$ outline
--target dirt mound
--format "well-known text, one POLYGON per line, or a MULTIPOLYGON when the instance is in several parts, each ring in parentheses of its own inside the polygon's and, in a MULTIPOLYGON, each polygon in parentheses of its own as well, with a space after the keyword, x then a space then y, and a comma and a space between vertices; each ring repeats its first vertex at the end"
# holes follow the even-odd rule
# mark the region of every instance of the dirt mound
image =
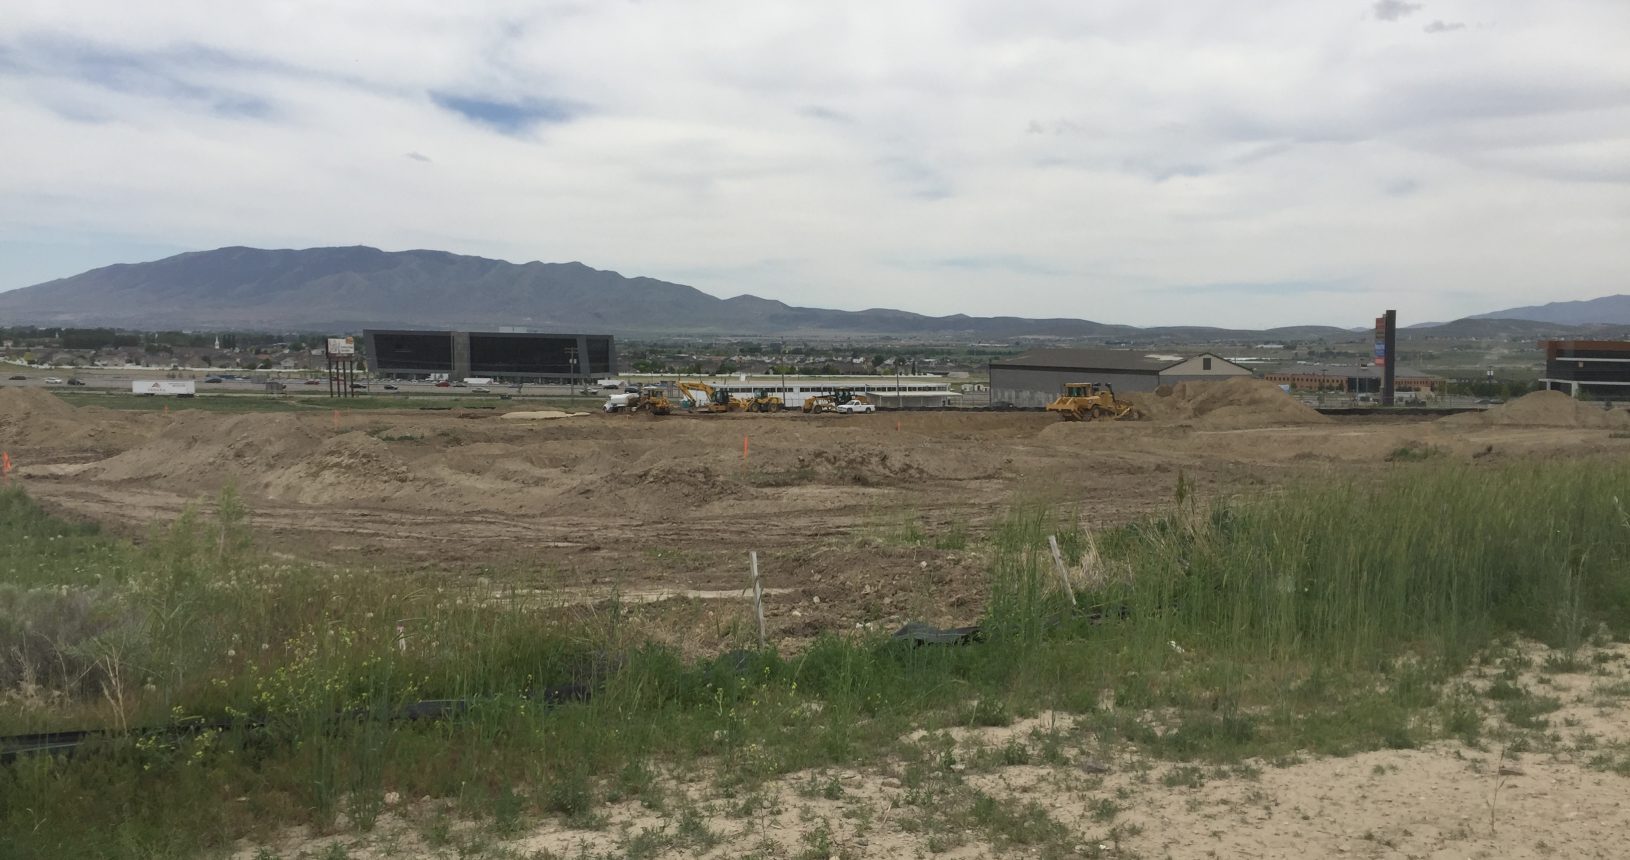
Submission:
POLYGON ((310 455, 322 443, 317 422, 303 421, 293 415, 241 415, 219 420, 213 416, 174 418, 155 439, 95 464, 84 475, 107 481, 173 482, 214 491, 229 480, 258 482, 268 474, 310 455))
POLYGON ((156 429, 155 416, 113 412, 96 407, 75 408, 56 396, 44 390, 19 388, 0 388, 0 446, 15 454, 19 451, 57 451, 63 449, 88 449, 104 453, 134 444, 156 429))
POLYGON ((727 475, 708 464, 665 460, 631 473, 628 477, 629 491, 621 496, 625 509, 652 501, 655 494, 682 499, 688 504, 699 505, 742 493, 741 485, 727 475))
POLYGON ((926 480, 932 477, 929 472, 906 455, 885 450, 870 450, 850 448, 841 451, 817 450, 796 457, 796 471, 809 473, 821 483, 849 483, 866 486, 926 480))
POLYGON ((384 500, 424 482, 416 480, 404 463, 389 449, 389 444, 365 433, 351 432, 326 439, 309 455, 286 467, 273 470, 264 480, 263 491, 271 497, 318 504, 362 500, 384 500))
POLYGON ((1330 419, 1291 397, 1274 384, 1253 378, 1235 377, 1223 381, 1183 382, 1171 387, 1163 386, 1154 392, 1133 394, 1128 396, 1145 419, 1160 423, 1187 424, 1206 429, 1237 429, 1289 425, 1328 423, 1330 419))
POLYGON ((45 390, 9 387, 0 389, 0 428, 7 428, 21 422, 46 418, 72 418, 76 409, 45 390))
POLYGON ((1580 401, 1561 391, 1538 391, 1478 413, 1466 413, 1445 417, 1439 422, 1452 426, 1470 427, 1489 426, 1530 426, 1572 428, 1630 429, 1630 412, 1623 409, 1605 410, 1601 405, 1580 401))

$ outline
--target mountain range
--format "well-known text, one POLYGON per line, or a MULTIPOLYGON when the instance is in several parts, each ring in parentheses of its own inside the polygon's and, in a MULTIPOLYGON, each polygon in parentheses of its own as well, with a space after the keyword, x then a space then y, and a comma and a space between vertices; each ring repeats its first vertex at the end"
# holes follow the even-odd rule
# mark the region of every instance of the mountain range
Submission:
POLYGON ((1468 319, 1494 319, 1523 320, 1572 325, 1615 324, 1619 325, 1630 324, 1630 295, 1619 294, 1587 300, 1554 302, 1536 306, 1526 306, 1476 315, 1468 319))
MULTIPOLYGON (((1285 340, 1349 335, 1336 327, 1302 326, 1250 331, 1181 326, 1144 329, 1080 319, 1030 319, 1015 317, 930 316, 890 309, 843 311, 793 306, 747 294, 724 300, 685 285, 595 269, 580 263, 516 263, 430 250, 390 252, 357 246, 283 250, 232 247, 182 254, 151 262, 113 265, 0 294, 0 323, 160 329, 307 331, 349 331, 368 327, 492 329, 501 326, 628 335, 841 336, 951 336, 975 339, 1028 337, 1049 338, 1168 340, 1226 339, 1259 336, 1285 340)), ((1621 300, 1622 322, 1630 323, 1630 296, 1595 301, 1621 300)))

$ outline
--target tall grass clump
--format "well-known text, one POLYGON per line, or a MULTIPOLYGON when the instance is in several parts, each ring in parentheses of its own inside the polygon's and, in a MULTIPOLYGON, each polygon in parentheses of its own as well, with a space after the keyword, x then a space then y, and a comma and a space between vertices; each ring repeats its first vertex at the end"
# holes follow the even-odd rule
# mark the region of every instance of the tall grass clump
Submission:
POLYGON ((1454 465, 1386 477, 1385 481, 1302 484, 1268 496, 1204 507, 1185 505, 1172 515, 1123 530, 1105 542, 1120 575, 1096 599, 1128 605, 1145 637, 1232 656, 1316 662, 1323 667, 1369 668, 1412 648, 1459 661, 1500 633, 1529 636, 1555 644, 1577 643, 1582 631, 1604 623, 1620 631, 1630 628, 1630 521, 1622 498, 1630 486, 1630 469, 1619 463, 1557 463, 1485 469, 1454 465))

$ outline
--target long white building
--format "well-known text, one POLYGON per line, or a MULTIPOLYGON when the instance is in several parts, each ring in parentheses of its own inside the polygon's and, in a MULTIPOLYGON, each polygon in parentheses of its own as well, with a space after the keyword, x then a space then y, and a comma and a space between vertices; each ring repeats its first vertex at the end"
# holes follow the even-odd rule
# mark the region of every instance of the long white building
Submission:
POLYGON ((805 399, 844 390, 866 394, 873 403, 883 407, 902 408, 944 407, 958 405, 961 396, 945 377, 925 375, 879 376, 825 376, 821 377, 735 374, 727 376, 675 376, 671 374, 623 374, 618 377, 631 385, 652 385, 680 380, 704 382, 735 397, 750 397, 764 391, 781 397, 787 408, 801 408, 805 399))

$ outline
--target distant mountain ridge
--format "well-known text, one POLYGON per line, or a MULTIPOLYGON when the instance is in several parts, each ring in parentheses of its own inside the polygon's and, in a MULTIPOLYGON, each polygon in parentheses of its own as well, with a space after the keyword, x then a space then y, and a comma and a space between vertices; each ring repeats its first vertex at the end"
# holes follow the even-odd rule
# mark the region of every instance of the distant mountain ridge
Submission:
POLYGON ((1467 319, 1511 319, 1570 325, 1630 325, 1630 295, 1618 294, 1586 300, 1554 302, 1541 305, 1519 307, 1472 316, 1467 319))
MULTIPOLYGON (((0 322, 43 325, 98 325, 134 328, 301 330, 351 330, 363 327, 491 329, 500 326, 647 335, 825 336, 840 335, 955 335, 976 338, 1046 337, 1109 338, 1162 332, 1078 319, 1029 319, 1014 317, 931 316, 890 309, 843 311, 798 307, 748 294, 723 300, 686 285, 595 269, 580 263, 516 263, 430 250, 388 252, 365 246, 278 250, 231 247, 183 254, 147 263, 119 264, 0 294, 0 322)), ((1335 327, 1309 326, 1269 330, 1262 333, 1290 339, 1342 333, 1335 327)), ((1253 332, 1174 326, 1174 334, 1249 335, 1253 332)))
MULTIPOLYGON (((433 250, 389 252, 364 246, 274 250, 234 247, 182 254, 151 262, 114 265, 0 294, 0 323, 116 327, 135 329, 185 328, 203 330, 351 331, 367 327, 491 329, 502 326, 643 336, 925 336, 983 339, 1039 338, 1115 341, 1286 340, 1351 336, 1352 331, 1326 326, 1293 326, 1256 331, 1192 326, 1142 328, 1069 318, 976 317, 960 314, 937 317, 890 309, 844 311, 794 306, 748 294, 722 299, 685 285, 591 268, 581 263, 515 263, 433 250)), ((1620 296, 1511 309, 1406 330, 1411 337, 1570 336, 1630 325, 1630 296, 1620 296)))

